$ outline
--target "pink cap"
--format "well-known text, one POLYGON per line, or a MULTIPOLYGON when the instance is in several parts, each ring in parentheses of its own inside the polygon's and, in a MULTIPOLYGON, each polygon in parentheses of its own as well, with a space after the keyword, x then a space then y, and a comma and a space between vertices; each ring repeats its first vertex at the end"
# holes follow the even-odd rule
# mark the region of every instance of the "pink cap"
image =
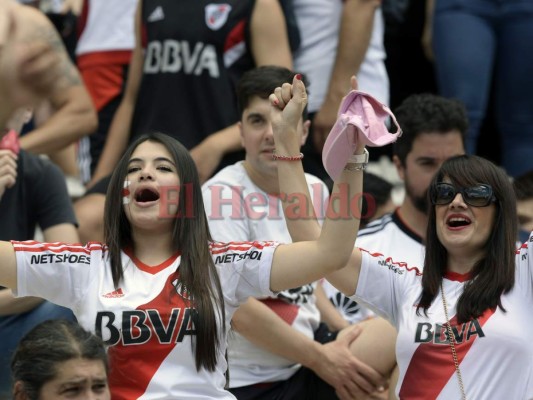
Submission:
POLYGON ((390 109, 368 94, 360 91, 352 90, 343 100, 340 107, 337 120, 329 134, 324 145, 322 156, 324 167, 334 181, 339 178, 348 160, 354 154, 358 138, 364 141, 366 146, 379 147, 392 143, 400 136, 402 132, 393 114, 390 109), (396 133, 390 133, 386 125, 389 115, 397 129, 396 133))

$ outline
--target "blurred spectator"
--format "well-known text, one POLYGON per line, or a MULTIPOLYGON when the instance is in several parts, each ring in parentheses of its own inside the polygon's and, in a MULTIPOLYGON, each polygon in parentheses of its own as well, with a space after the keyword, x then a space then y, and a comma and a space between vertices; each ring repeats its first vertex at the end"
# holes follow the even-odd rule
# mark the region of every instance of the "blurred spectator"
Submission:
MULTIPOLYGON (((390 82, 390 109, 395 109, 408 97, 413 94, 424 93, 437 93, 433 64, 426 58, 422 44, 422 38, 425 20, 425 1, 405 0, 383 0, 382 6, 385 23, 385 47, 387 56, 385 62, 390 82)), ((390 146, 391 153, 392 157, 392 146, 390 146)))
POLYGON ((232 0, 220 5, 205 5, 195 2, 168 2, 160 0, 139 0, 136 18, 136 40, 124 95, 111 124, 105 146, 89 186, 97 184, 89 190, 87 195, 76 203, 76 211, 80 224, 81 241, 103 240, 103 212, 107 182, 106 175, 110 174, 128 142, 149 131, 159 131, 173 136, 192 152, 202 183, 219 167, 242 159, 242 152, 234 153, 242 148, 237 124, 238 118, 235 97, 235 86, 242 73, 256 65, 275 64, 291 68, 292 64, 284 17, 278 0, 232 0))
POLYGON ((427 23, 425 39, 426 50, 429 56, 434 56, 437 81, 441 95, 462 101, 466 106, 470 125, 467 141, 467 151, 473 154, 477 152, 481 124, 485 117, 492 84, 494 86, 494 106, 495 120, 500 136, 502 165, 511 176, 517 176, 533 168, 533 99, 530 94, 533 89, 533 56, 530 43, 533 43, 533 2, 521 0, 483 0, 471 1, 449 0, 427 0, 427 23))
POLYGON ((324 142, 337 118, 337 111, 343 97, 350 89, 349 82, 352 75, 356 74, 360 90, 371 94, 383 103, 388 104, 389 98, 389 82, 384 62, 385 54, 383 42, 384 31, 383 18, 378 0, 293 0, 295 16, 300 29, 301 39, 300 47, 294 55, 294 69, 303 72, 310 80, 308 109, 312 123, 309 139, 302 149, 305 156, 303 163, 306 171, 329 183, 329 178, 322 165, 321 153, 324 142))
POLYGON ((533 170, 532 170, 514 179, 513 184, 517 200, 517 209, 519 228, 520 229, 519 236, 520 243, 523 243, 527 241, 529 235, 533 230, 533 170))
POLYGON ((212 174, 225 154, 241 148, 236 122, 238 115, 234 104, 228 104, 226 94, 235 99, 234 87, 241 74, 255 65, 276 64, 292 67, 285 22, 278 0, 231 1, 226 5, 204 7, 196 3, 181 3, 150 0, 140 0, 136 20, 136 43, 132 59, 125 96, 112 123, 107 141, 93 180, 100 179, 111 173, 127 142, 132 139, 147 131, 156 130, 171 134, 190 149, 204 181, 212 174), (174 114, 177 109, 184 110, 178 115, 174 114))
MULTIPOLYGON (((29 43, 17 41, 19 26, 37 23, 37 29, 42 20, 35 12, 8 0, 0 0, 0 97, 2 101, 0 108, 0 199, 0 236, 3 240, 19 238, 32 239, 38 224, 49 241, 78 241, 74 216, 62 173, 52 164, 20 149, 16 132, 27 117, 27 111, 19 108, 41 101, 62 88, 63 55, 53 48, 47 38, 38 38, 29 43)), ((8 393, 9 389, 9 358, 20 337, 37 323, 45 319, 65 316, 72 318, 71 312, 35 298, 14 299, 9 290, 0 290, 0 328, 2 339, 0 343, 0 392, 8 393)))
MULTIPOLYGON (((77 70, 70 60, 59 35, 48 19, 39 11, 32 7, 11 3, 15 27, 11 42, 12 46, 25 46, 29 43, 36 41, 43 41, 47 43, 57 52, 61 74, 54 84, 54 90, 46 98, 51 105, 52 115, 43 124, 22 136, 19 141, 22 148, 32 153, 45 154, 62 149, 75 142, 80 138, 90 133, 96 128, 97 120, 90 98, 80 78, 77 70)), ((22 86, 13 90, 23 90, 22 86)))
POLYGON ((78 154, 78 159, 82 181, 88 183, 97 164, 104 147, 108 130, 114 115, 122 99, 130 61, 135 42, 134 17, 137 0, 84 0, 81 14, 78 20, 78 41, 76 49, 77 64, 83 79, 98 113, 98 129, 90 135, 81 139, 78 154))
MULTIPOLYGON (((21 150, 17 153, 16 148, 0 145, 0 221, 0 240, 28 240, 34 238, 36 227, 40 228, 45 241, 50 242, 79 242, 73 208, 68 194, 63 174, 53 163, 21 150)), ((11 355, 21 337, 38 323, 45 320, 57 318, 75 319, 71 311, 38 298, 14 298, 10 290, 0 287, 0 330, 2 339, 0 343, 0 393, 7 393, 10 388, 8 366, 11 355)), ((19 129, 23 118, 16 114, 7 127, 19 129)), ((14 137, 16 131, 11 129, 8 137, 14 137)), ((5 138, 2 143, 7 144, 5 138)))
POLYGON ((363 197, 363 203, 362 203, 360 228, 364 228, 368 223, 385 215, 394 211, 395 207, 392 197, 392 193, 393 185, 375 174, 364 171, 363 188, 363 192, 367 195, 363 197), (372 200, 368 200, 369 196, 372 200))
MULTIPOLYGON (((80 7, 77 3, 81 4, 81 0, 46 0, 24 1, 18 1, 38 9, 46 15, 57 31, 62 41, 71 61, 74 62, 74 51, 76 43, 75 27, 77 16, 80 7)), ((79 177, 79 171, 76 160, 77 154, 77 141, 71 144, 58 150, 46 153, 56 165, 58 165, 66 176, 70 195, 79 196, 83 191, 79 177)), ((29 123, 24 126, 21 132, 21 136, 39 127, 47 121, 55 111, 49 101, 39 105, 34 111, 34 118, 29 123)))

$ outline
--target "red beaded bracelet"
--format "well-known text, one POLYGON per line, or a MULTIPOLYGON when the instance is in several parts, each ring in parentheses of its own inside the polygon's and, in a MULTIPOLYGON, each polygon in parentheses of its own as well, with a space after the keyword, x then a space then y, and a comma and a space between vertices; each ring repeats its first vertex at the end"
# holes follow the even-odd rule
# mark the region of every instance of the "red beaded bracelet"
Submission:
POLYGON ((303 153, 298 154, 300 155, 294 156, 283 156, 275 154, 275 152, 273 152, 272 157, 274 160, 287 161, 297 161, 302 160, 304 156, 303 153))

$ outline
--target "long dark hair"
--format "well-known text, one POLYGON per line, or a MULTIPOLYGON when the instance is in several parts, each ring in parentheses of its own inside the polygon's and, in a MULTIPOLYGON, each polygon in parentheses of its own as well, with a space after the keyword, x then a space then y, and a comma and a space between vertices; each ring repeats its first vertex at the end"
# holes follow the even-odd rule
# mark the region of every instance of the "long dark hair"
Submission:
POLYGON ((123 266, 121 260, 121 250, 128 247, 134 249, 131 226, 126 217, 122 202, 122 191, 128 168, 128 163, 134 150, 142 143, 146 141, 158 142, 165 146, 172 156, 183 189, 183 185, 188 185, 187 190, 179 190, 179 202, 177 214, 174 224, 172 235, 173 250, 181 252, 181 260, 179 268, 181 286, 188 291, 190 302, 195 306, 194 321, 196 332, 195 359, 197 371, 202 367, 214 372, 217 361, 217 353, 221 339, 218 334, 217 311, 222 333, 225 326, 225 312, 222 291, 219 278, 209 250, 209 242, 212 241, 204 208, 197 169, 187 149, 176 140, 161 133, 152 133, 140 137, 130 145, 116 167, 111 179, 106 198, 104 217, 104 235, 108 248, 114 284, 116 288, 123 277, 123 266))
MULTIPOLYGON (((435 185, 446 177, 456 186, 465 187, 480 183, 490 184, 497 200, 496 205, 496 214, 493 228, 489 238, 484 247, 485 256, 476 263, 471 272, 471 279, 465 285, 464 291, 458 300, 457 309, 457 317, 460 324, 481 316, 485 310, 498 307, 505 311, 501 302, 501 295, 507 293, 513 288, 515 281, 515 256, 517 224, 516 201, 512 186, 505 172, 490 162, 480 157, 463 155, 451 158, 444 163, 432 182, 429 190, 430 194, 435 185)), ((417 309, 417 315, 421 307, 425 314, 440 290, 440 286, 447 267, 447 251, 438 239, 436 229, 436 216, 435 207, 431 206, 428 214, 427 241, 425 255, 424 270, 422 280, 422 294, 417 309)))
POLYGON ((84 359, 101 361, 108 372, 107 357, 103 342, 100 338, 85 330, 75 322, 64 320, 48 320, 36 326, 22 338, 16 349, 12 359, 11 366, 12 375, 15 382, 22 382, 23 390, 29 400, 39 400, 42 386, 56 377, 60 364, 73 359, 84 359))

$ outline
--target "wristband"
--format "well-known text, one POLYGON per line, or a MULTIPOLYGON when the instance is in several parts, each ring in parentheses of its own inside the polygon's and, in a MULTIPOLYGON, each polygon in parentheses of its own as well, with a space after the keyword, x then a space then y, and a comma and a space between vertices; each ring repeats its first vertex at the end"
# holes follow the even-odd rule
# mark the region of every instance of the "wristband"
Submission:
POLYGON ((20 145, 19 141, 18 134, 15 130, 11 129, 12 130, 7 130, 4 135, 0 140, 0 149, 12 150, 11 151, 17 155, 20 151, 20 145))
POLYGON ((273 151, 272 157, 274 160, 285 161, 298 161, 302 160, 304 156, 303 153, 298 154, 300 155, 294 156, 284 156, 278 155, 274 152, 273 151))
POLYGON ((344 170, 351 171, 361 171, 366 169, 367 165, 366 163, 360 164, 361 163, 354 164, 356 163, 349 163, 345 166, 344 170))
POLYGON ((347 161, 347 164, 368 164, 369 160, 369 153, 367 149, 365 148, 363 153, 361 154, 355 154, 350 157, 347 161))

